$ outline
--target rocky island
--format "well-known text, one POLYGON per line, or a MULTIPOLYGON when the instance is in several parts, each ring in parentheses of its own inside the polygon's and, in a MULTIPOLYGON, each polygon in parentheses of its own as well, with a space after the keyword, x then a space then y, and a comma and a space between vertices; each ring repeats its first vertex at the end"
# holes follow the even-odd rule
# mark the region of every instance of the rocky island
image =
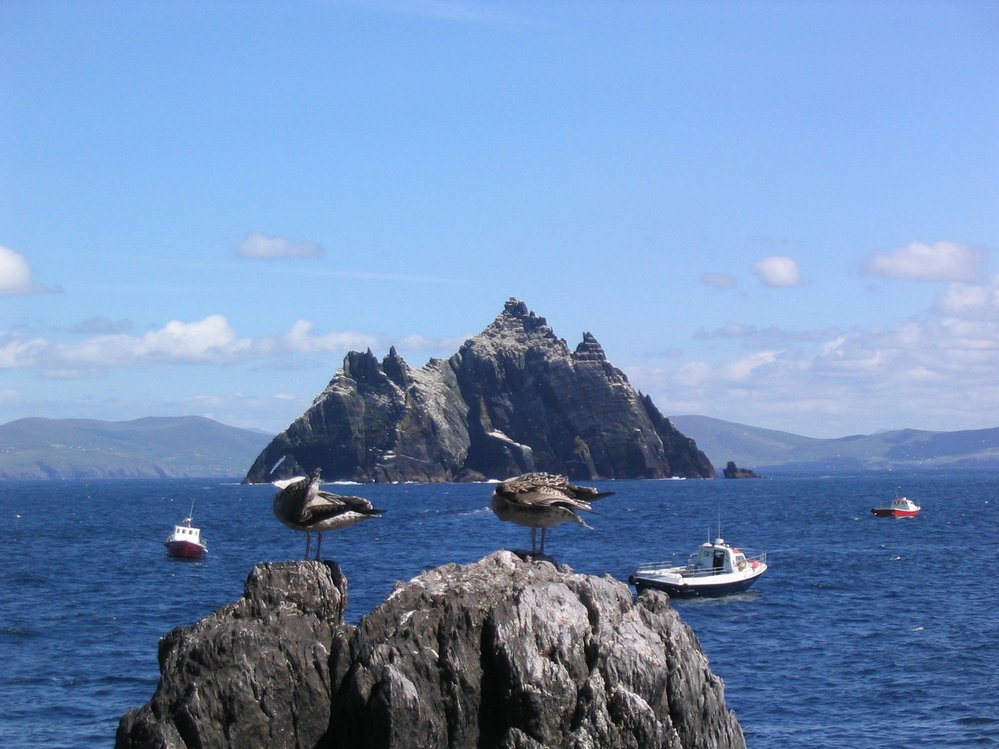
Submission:
POLYGON ((244 597, 189 627, 176 629, 160 641, 160 682, 151 702, 122 716, 115 741, 119 749, 207 747, 453 748, 494 747, 509 749, 573 748, 745 748, 745 739, 734 714, 725 707, 723 682, 713 674, 694 634, 659 592, 646 592, 634 600, 627 586, 610 578, 581 575, 547 562, 526 561, 500 550, 473 564, 441 566, 396 587, 387 600, 353 626, 343 620, 348 584, 336 562, 257 564, 247 579, 244 597))
POLYGON ((573 350, 521 301, 510 298, 501 314, 478 335, 468 339, 449 360, 432 359, 421 369, 411 369, 393 348, 381 362, 369 351, 347 353, 343 365, 307 411, 268 444, 249 469, 244 482, 267 482, 320 469, 324 479, 366 482, 432 482, 498 479, 533 471, 545 471, 585 480, 624 478, 715 477, 714 467, 691 439, 681 434, 647 397, 635 391, 622 371, 611 365, 598 341, 588 332, 573 350))
POLYGON ((738 467, 734 461, 729 461, 723 471, 723 476, 728 479, 760 478, 759 474, 750 469, 738 467))

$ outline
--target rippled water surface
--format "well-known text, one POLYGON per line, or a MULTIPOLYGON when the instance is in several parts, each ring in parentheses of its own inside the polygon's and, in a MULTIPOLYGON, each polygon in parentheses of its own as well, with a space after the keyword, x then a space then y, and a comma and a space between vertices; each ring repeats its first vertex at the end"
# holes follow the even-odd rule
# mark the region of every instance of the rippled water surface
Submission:
MULTIPOLYGON (((999 479, 989 474, 784 477, 758 480, 605 482, 617 494, 599 502, 589 520, 593 530, 564 525, 549 534, 548 551, 577 571, 626 579, 638 563, 686 555, 718 528, 732 544, 768 551, 771 568, 750 592, 726 598, 674 602, 726 684, 726 697, 754 749, 869 747, 999 747, 999 612, 996 601, 999 554, 999 479), (898 488, 925 508, 913 519, 874 519, 868 509, 893 497, 898 488)), ((272 488, 190 480, 79 482, 0 482, 0 534, 6 554, 0 582, 0 747, 110 747, 120 715, 150 699, 158 678, 156 652, 159 637, 238 598, 254 563, 301 558, 305 538, 281 526, 271 515, 272 488), (211 552, 204 562, 175 561, 165 557, 162 542, 170 527, 187 513, 192 503, 211 552)), ((488 485, 393 485, 341 487, 340 492, 363 494, 388 513, 325 539, 323 555, 339 562, 350 580, 348 618, 355 621, 388 595, 394 583, 444 562, 472 562, 496 549, 528 546, 529 530, 498 522, 488 508, 488 485)))

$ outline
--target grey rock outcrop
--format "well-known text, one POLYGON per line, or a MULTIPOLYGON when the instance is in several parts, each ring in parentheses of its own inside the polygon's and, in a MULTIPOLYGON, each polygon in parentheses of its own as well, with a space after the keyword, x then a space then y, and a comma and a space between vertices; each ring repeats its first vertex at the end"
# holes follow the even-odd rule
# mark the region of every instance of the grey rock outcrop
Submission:
POLYGON ((713 477, 716 473, 705 455, 661 414, 650 399, 634 390, 624 373, 611 365, 596 338, 587 332, 574 351, 522 302, 511 298, 497 318, 478 335, 468 339, 448 361, 434 359, 420 369, 412 370, 393 348, 380 364, 372 353, 349 352, 341 368, 310 408, 262 451, 245 476, 245 482, 264 482, 321 469, 325 480, 377 481, 453 481, 501 478, 537 470, 588 480, 619 478, 713 477))
POLYGON ((728 479, 759 478, 761 477, 754 471, 750 469, 741 468, 736 465, 734 461, 729 461, 723 471, 723 476, 728 479))
POLYGON ((404 747, 605 748, 668 747, 672 749, 746 747, 736 716, 725 707, 723 682, 712 673, 696 638, 660 593, 646 592, 634 601, 627 586, 612 579, 580 575, 546 562, 526 562, 509 552, 497 552, 474 564, 441 566, 401 585, 354 629, 338 618, 346 592, 337 566, 312 562, 257 567, 249 578, 275 586, 268 594, 247 582, 247 597, 187 629, 174 631, 160 647, 161 681, 152 702, 122 717, 116 743, 119 748, 225 746, 400 748, 404 747))
POLYGON ((329 671, 339 664, 329 656, 349 636, 351 628, 342 621, 347 599, 346 580, 336 563, 307 561, 299 563, 259 564, 250 572, 242 599, 216 611, 191 627, 176 628, 159 642, 160 682, 152 701, 121 718, 115 746, 120 748, 249 747, 279 747, 316 746, 328 729, 332 687, 344 674, 329 671))

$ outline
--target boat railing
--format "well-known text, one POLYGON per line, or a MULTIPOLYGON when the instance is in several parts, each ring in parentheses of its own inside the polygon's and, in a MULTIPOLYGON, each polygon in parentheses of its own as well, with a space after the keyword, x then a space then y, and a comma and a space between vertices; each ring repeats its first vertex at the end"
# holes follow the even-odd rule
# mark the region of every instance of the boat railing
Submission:
POLYGON ((740 553, 745 557, 745 560, 748 565, 752 565, 756 562, 763 564, 767 563, 767 552, 758 552, 740 549, 740 553))
MULTIPOLYGON (((710 577, 715 575, 731 573, 723 568, 707 568, 699 567, 690 561, 686 563, 679 563, 675 560, 639 563, 637 570, 642 571, 655 571, 660 572, 670 570, 691 577, 710 577)), ((767 552, 754 552, 740 549, 740 553, 744 555, 747 565, 752 565, 754 561, 763 564, 767 564, 767 552)))

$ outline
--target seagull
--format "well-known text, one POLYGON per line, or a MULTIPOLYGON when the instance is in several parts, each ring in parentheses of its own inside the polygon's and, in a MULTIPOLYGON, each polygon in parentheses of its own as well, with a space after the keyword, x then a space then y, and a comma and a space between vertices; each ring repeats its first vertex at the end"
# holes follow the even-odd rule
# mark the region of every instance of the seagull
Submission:
POLYGON ((337 495, 320 489, 320 471, 316 468, 309 477, 300 476, 272 482, 279 490, 273 501, 273 513, 283 524, 292 529, 306 532, 305 558, 308 559, 311 543, 311 532, 316 532, 318 536, 315 560, 320 558, 322 535, 324 531, 343 528, 366 519, 378 516, 385 511, 374 508, 368 500, 360 497, 337 495))
POLYGON ((497 484, 491 499, 491 508, 500 520, 531 527, 532 555, 536 552, 536 529, 541 528, 540 556, 544 557, 544 546, 547 529, 568 521, 589 527, 577 514, 577 510, 591 511, 590 502, 613 494, 613 492, 601 492, 594 488, 571 485, 567 477, 540 472, 533 472, 511 478, 497 484))

